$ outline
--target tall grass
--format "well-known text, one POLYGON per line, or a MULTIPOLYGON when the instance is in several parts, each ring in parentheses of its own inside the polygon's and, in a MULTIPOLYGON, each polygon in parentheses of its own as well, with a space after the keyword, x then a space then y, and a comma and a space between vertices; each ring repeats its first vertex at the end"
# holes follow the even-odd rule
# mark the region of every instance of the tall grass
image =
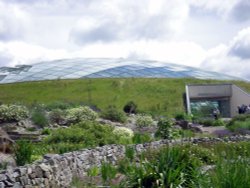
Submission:
POLYGON ((210 187, 212 186, 218 188, 249 188, 250 186, 250 169, 249 164, 250 166, 249 158, 246 158, 242 157, 244 158, 239 158, 235 160, 225 160, 221 159, 216 165, 214 169, 208 172, 206 176, 206 181, 202 183, 203 187, 210 187))

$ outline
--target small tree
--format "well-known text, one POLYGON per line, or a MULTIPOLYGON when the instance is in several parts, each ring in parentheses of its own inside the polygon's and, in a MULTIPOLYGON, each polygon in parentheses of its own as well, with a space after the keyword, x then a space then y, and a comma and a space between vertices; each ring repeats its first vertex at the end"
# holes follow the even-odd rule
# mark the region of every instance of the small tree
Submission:
POLYGON ((139 114, 135 116, 136 121, 136 125, 139 127, 147 127, 153 125, 153 120, 152 116, 149 115, 139 114))
POLYGON ((108 108, 106 108, 104 112, 102 112, 101 116, 106 119, 113 121, 121 122, 122 123, 126 122, 127 118, 125 113, 124 112, 117 109, 116 106, 110 105, 112 106, 108 106, 108 108))
POLYGON ((159 137, 165 139, 171 139, 173 137, 172 132, 172 122, 169 120, 165 118, 160 120, 159 119, 158 125, 157 123, 158 128, 155 134, 156 137, 159 137))
POLYGON ((17 141, 15 146, 14 147, 14 155, 16 162, 17 165, 20 166, 27 164, 25 163, 29 163, 31 162, 31 158, 33 151, 33 147, 30 141, 24 140, 20 140, 18 141, 17 141))

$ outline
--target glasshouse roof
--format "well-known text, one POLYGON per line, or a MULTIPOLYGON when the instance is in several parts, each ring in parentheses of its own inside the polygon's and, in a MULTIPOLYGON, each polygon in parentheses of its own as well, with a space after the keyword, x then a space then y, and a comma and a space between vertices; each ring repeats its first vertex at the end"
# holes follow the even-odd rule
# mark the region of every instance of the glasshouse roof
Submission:
POLYGON ((80 58, 78 59, 70 59, 58 60, 42 62, 30 65, 19 65, 15 67, 0 67, 0 83, 12 83, 16 82, 37 81, 44 80, 67 79, 96 78, 126 78, 130 77, 147 78, 175 78, 188 77, 202 79, 236 80, 240 79, 238 78, 219 73, 202 70, 197 68, 163 62, 155 61, 139 60, 117 59, 106 59, 80 58))

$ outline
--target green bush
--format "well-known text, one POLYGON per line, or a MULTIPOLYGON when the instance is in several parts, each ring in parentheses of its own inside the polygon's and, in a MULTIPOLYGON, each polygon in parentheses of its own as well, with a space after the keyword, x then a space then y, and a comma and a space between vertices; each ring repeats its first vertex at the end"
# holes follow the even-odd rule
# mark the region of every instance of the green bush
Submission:
POLYGON ((61 153, 76 150, 83 148, 90 147, 103 146, 103 145, 119 143, 119 141, 118 136, 113 133, 114 128, 108 125, 102 125, 96 122, 91 121, 89 122, 82 122, 78 124, 70 126, 71 127, 65 128, 60 128, 56 130, 52 130, 50 135, 47 136, 43 141, 44 145, 47 145, 47 150, 50 150, 50 152, 61 153))
POLYGON ((123 166, 117 168, 122 171, 120 172, 126 175, 126 177, 121 183, 120 187, 196 187, 196 183, 199 177, 199 173, 198 169, 201 165, 200 164, 200 160, 190 155, 188 150, 184 150, 179 147, 168 148, 162 149, 153 154, 154 156, 152 159, 148 158, 147 155, 152 155, 148 152, 142 155, 139 163, 131 162, 119 163, 123 166))
POLYGON ((73 108, 71 107, 75 105, 65 102, 59 101, 55 101, 51 103, 47 105, 46 104, 46 109, 50 111, 56 109, 65 110, 71 108, 73 108))
POLYGON ((127 117, 125 113, 124 112, 119 110, 114 106, 110 106, 106 108, 105 111, 103 111, 101 115, 104 119, 108 119, 109 120, 123 123, 127 121, 127 117))
POLYGON ((38 126, 43 128, 44 127, 48 126, 49 125, 49 121, 46 114, 45 110, 42 108, 38 107, 34 109, 31 115, 31 120, 32 120, 34 124, 38 125, 38 126))
POLYGON ((249 121, 250 119, 250 114, 242 114, 238 115, 234 117, 229 121, 228 126, 230 126, 234 124, 234 122, 240 122, 249 121))
POLYGON ((128 144, 132 143, 132 139, 134 135, 133 130, 130 129, 125 127, 115 127, 113 131, 113 134, 117 136, 117 140, 118 139, 120 144, 128 144))
POLYGON ((17 141, 15 146, 14 147, 14 157, 16 161, 16 164, 19 166, 21 166, 31 162, 32 153, 33 149, 32 143, 30 141, 24 140, 20 140, 18 141, 17 141))
POLYGON ((49 114, 49 119, 51 123, 57 123, 55 124, 61 125, 67 123, 66 120, 66 112, 60 109, 56 109, 52 110, 49 114))
POLYGON ((229 123, 228 122, 227 128, 232 131, 235 132, 243 133, 243 134, 250 131, 250 115, 248 114, 244 115, 240 115, 233 118, 232 119, 229 123))
POLYGON ((86 106, 80 106, 82 107, 73 108, 66 110, 67 115, 66 118, 68 122, 73 123, 78 123, 82 121, 92 121, 96 120, 97 116, 98 117, 97 113, 93 111, 93 110, 86 106))
POLYGON ((250 187, 250 175, 249 159, 247 158, 238 158, 237 160, 231 161, 220 160, 212 171, 208 171, 205 175, 205 180, 207 181, 203 181, 202 186, 203 187, 213 187, 224 188, 228 187, 233 188, 245 188, 250 187))
POLYGON ((51 129, 46 128, 42 130, 41 134, 43 135, 47 135, 51 134, 51 129))
POLYGON ((222 119, 218 119, 214 121, 212 125, 215 126, 225 126, 226 125, 224 121, 222 119))
POLYGON ((149 115, 137 114, 135 117, 136 122, 135 122, 138 127, 147 127, 153 125, 153 120, 152 116, 149 115))
POLYGON ((117 172, 115 167, 109 163, 105 162, 103 162, 101 166, 101 171, 100 169, 101 175, 103 182, 104 185, 108 185, 110 184, 112 179, 115 178, 117 172))
POLYGON ((29 113, 26 107, 25 106, 15 105, 0 105, 0 122, 6 122, 19 121, 23 119, 28 118, 29 113))
POLYGON ((198 123, 205 126, 213 126, 213 124, 214 120, 212 119, 200 119, 199 118, 198 123))
POLYGON ((132 101, 128 101, 130 102, 127 102, 123 108, 123 110, 125 113, 132 114, 130 113, 136 114, 137 112, 137 105, 132 101))
POLYGON ((150 137, 152 136, 146 133, 135 133, 132 139, 133 143, 135 144, 139 144, 153 141, 152 137, 150 137))
POLYGON ((192 116, 185 113, 178 113, 175 115, 175 119, 178 121, 181 120, 192 121, 192 116))
POLYGON ((168 119, 164 118, 165 119, 160 119, 157 124, 158 129, 157 130, 155 134, 155 136, 160 138, 167 139, 171 139, 173 138, 173 134, 172 127, 173 123, 168 119))

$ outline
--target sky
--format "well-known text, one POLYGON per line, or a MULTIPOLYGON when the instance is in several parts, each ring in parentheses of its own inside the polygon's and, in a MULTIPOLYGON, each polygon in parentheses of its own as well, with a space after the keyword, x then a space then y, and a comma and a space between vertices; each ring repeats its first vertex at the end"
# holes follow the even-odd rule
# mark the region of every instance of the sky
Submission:
POLYGON ((0 0, 0 66, 14 66, 20 64, 29 64, 56 59, 73 58, 120 58, 154 60, 162 61, 196 67, 211 71, 215 71, 243 78, 250 79, 250 0, 126 0, 0 0))

